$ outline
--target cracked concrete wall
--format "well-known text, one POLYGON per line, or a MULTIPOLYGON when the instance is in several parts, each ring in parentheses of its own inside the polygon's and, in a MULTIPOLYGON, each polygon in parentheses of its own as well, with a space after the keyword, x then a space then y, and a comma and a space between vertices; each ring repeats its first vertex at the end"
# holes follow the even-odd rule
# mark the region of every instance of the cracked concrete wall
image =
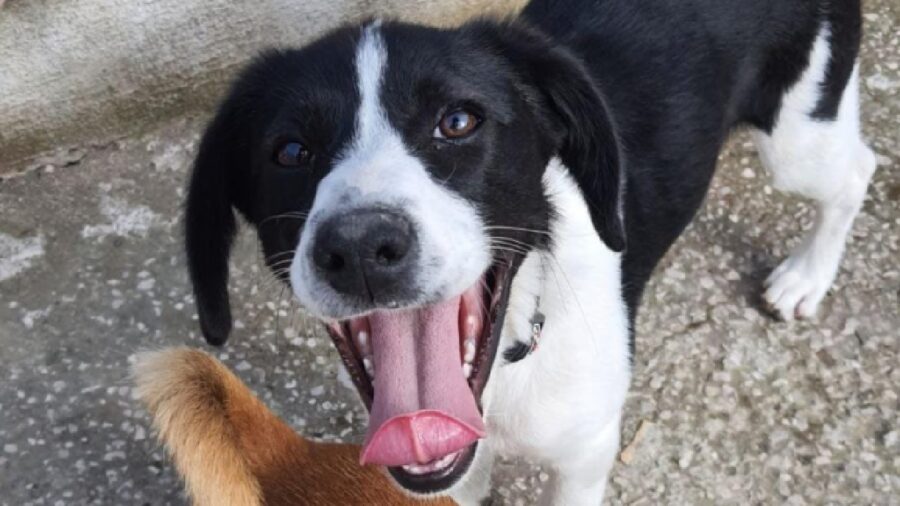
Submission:
POLYGON ((297 46, 342 23, 377 15, 447 26, 476 15, 509 13, 525 0, 207 0, 197 1, 165 0, 15 0, 7 3, 0 12, 0 176, 17 170, 30 157, 68 145, 143 131, 163 120, 188 111, 206 110, 214 105, 234 72, 261 49, 271 46, 297 46))

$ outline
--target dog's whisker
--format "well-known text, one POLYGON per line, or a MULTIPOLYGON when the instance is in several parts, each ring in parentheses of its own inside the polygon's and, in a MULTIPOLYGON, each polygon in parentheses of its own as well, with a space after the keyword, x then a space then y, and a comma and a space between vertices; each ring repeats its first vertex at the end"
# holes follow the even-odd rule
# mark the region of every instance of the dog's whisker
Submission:
POLYGON ((510 253, 524 257, 527 256, 528 252, 521 251, 513 249, 507 247, 497 246, 492 246, 490 249, 495 252, 503 252, 510 253))
POLYGON ((531 250, 525 247, 513 243, 499 242, 492 241, 490 245, 491 248, 505 248, 523 254, 523 255, 531 252, 531 250))
POLYGON ((295 259, 291 258, 286 258, 288 259, 283 259, 278 261, 269 263, 268 266, 270 269, 274 270, 279 267, 286 265, 290 265, 293 261, 295 259))
POLYGON ((510 244, 518 246, 522 246, 529 249, 529 245, 525 243, 515 241, 510 239, 504 238, 491 238, 490 242, 493 243, 506 244, 510 244))
POLYGON ((266 263, 269 265, 273 265, 273 263, 282 262, 289 262, 293 260, 294 258, 293 256, 279 255, 276 258, 273 254, 273 256, 268 258, 266 263))
POLYGON ((286 256, 295 254, 296 250, 290 250, 286 251, 275 253, 266 257, 265 259, 268 260, 272 260, 286 256))
POLYGON ((281 314, 283 310, 280 303, 284 300, 284 294, 285 286, 282 286, 277 299, 278 301, 275 308, 274 314, 275 326, 274 328, 276 340, 277 336, 281 334, 280 328, 281 322, 281 314))
POLYGON ((489 239, 492 241, 498 241, 509 242, 525 246, 526 247, 531 247, 531 245, 522 241, 509 237, 496 236, 489 239))
MULTIPOLYGON (((559 282, 559 275, 562 275, 564 281, 567 286, 568 290, 572 295, 586 325, 590 329, 590 324, 580 300, 577 292, 556 257, 552 252, 547 252, 547 257, 554 263, 556 268, 551 269, 557 284, 557 288, 560 293, 564 292, 559 282)), ((496 239, 501 239, 501 245, 505 244, 506 251, 512 251, 510 244, 520 248, 529 247, 526 243, 510 238, 492 238, 492 242, 496 239)), ((525 255, 530 252, 530 250, 524 253, 520 251, 519 253, 525 255)), ((567 306, 565 309, 568 310, 567 306)))
POLYGON ((281 214, 269 216, 260 221, 257 225, 257 227, 261 227, 269 222, 274 220, 291 219, 305 220, 308 219, 308 213, 300 212, 289 212, 281 214))
POLYGON ((291 268, 286 267, 285 268, 277 269, 272 271, 272 281, 283 282, 285 281, 280 277, 289 273, 291 268))
POLYGON ((274 266, 270 269, 267 269, 267 273, 269 278, 274 279, 281 281, 281 280, 278 276, 285 274, 290 272, 291 267, 288 263, 287 265, 282 264, 281 266, 274 266))
POLYGON ((273 254, 266 257, 265 258, 266 261, 270 261, 287 255, 291 255, 292 258, 295 253, 296 253, 296 250, 285 250, 287 251, 278 252, 273 254))
POLYGON ((284 280, 277 277, 285 274, 289 272, 288 268, 273 272, 269 275, 265 276, 265 278, 256 283, 257 288, 266 289, 266 290, 277 287, 282 284, 284 284, 284 280))
POLYGON ((520 245, 526 248, 532 248, 533 246, 520 240, 508 237, 495 237, 491 239, 493 240, 507 242, 520 245))
POLYGON ((586 327, 590 330, 590 334, 594 334, 595 332, 591 325, 577 292, 571 282, 571 281, 557 258, 552 252, 548 252, 548 256, 552 260, 556 267, 554 270, 551 266, 551 271, 558 272, 562 275, 563 279, 567 285, 584 322, 586 327))
POLYGON ((441 182, 442 185, 446 185, 457 171, 459 167, 457 163, 454 163, 453 169, 452 169, 450 174, 441 182))
POLYGON ((308 316, 304 308, 300 305, 295 297, 291 296, 290 298, 291 304, 291 310, 292 318, 291 327, 295 329, 298 327, 303 317, 308 316))
MULTIPOLYGON (((490 309, 488 304, 486 304, 482 297, 478 297, 479 309, 479 314, 484 318, 489 317, 490 309)), ((488 285, 483 276, 479 281, 480 285, 485 291, 485 293, 491 293, 491 289, 488 285)))
POLYGON ((504 231, 515 231, 522 232, 539 234, 549 236, 551 235, 549 231, 527 228, 522 227, 506 226, 493 225, 484 227, 485 231, 497 230, 504 231))
POLYGON ((497 244, 497 245, 513 247, 528 252, 532 250, 531 246, 525 243, 519 241, 511 240, 491 240, 492 244, 497 244))

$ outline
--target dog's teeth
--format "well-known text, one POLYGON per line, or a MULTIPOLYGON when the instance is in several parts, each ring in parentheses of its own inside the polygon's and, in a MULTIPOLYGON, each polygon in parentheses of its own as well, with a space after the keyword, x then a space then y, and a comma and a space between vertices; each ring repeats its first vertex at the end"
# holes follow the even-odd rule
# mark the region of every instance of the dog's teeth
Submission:
POLYGON ((408 473, 416 475, 420 475, 433 472, 444 469, 452 463, 459 453, 460 452, 455 452, 425 464, 415 464, 403 465, 402 468, 408 473))
POLYGON ((465 334, 468 339, 474 339, 476 336, 476 331, 478 323, 478 320, 475 315, 469 315, 466 317, 465 334))
POLYGON ((470 363, 474 360, 476 352, 476 344, 474 338, 467 338, 464 343, 464 362, 470 363))
POLYGON ((357 341, 360 351, 364 355, 369 355, 368 337, 368 333, 365 331, 360 331, 357 335, 357 341))
POLYGON ((464 363, 462 366, 462 370, 465 378, 469 378, 472 372, 472 364, 468 363, 464 363))
POLYGON ((367 356, 363 358, 363 364, 364 368, 370 379, 374 379, 374 365, 371 358, 367 356))
POLYGON ((404 470, 411 474, 417 474, 415 475, 424 474, 425 470, 423 466, 415 465, 405 465, 403 466, 402 466, 404 470))
POLYGON ((435 469, 442 469, 446 467, 455 459, 456 453, 452 453, 447 455, 439 460, 434 464, 435 469))

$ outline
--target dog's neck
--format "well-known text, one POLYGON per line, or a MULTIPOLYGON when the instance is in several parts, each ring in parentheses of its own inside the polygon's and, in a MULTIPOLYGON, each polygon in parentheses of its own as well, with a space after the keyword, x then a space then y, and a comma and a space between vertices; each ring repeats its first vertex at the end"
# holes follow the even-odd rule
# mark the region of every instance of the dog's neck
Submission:
POLYGON ((548 164, 544 177, 545 193, 554 207, 555 217, 549 228, 551 236, 549 249, 533 251, 526 256, 513 282, 496 365, 501 368, 541 353, 543 349, 566 344, 549 342, 560 339, 559 333, 577 333, 583 339, 597 335, 627 332, 627 313, 621 296, 620 255, 608 249, 594 231, 584 198, 565 167, 557 158, 548 164))
POLYGON ((544 179, 545 192, 554 209, 554 217, 549 229, 551 237, 549 250, 533 250, 523 261, 512 283, 500 346, 489 383, 482 398, 493 445, 502 453, 539 455, 538 449, 526 447, 530 438, 516 433, 536 428, 546 421, 539 412, 523 408, 536 399, 592 398, 597 410, 608 406, 612 413, 623 402, 626 389, 618 385, 597 385, 598 371, 605 371, 603 377, 629 377, 616 372, 630 370, 627 310, 621 292, 620 255, 607 248, 595 231, 582 194, 564 166, 555 158, 548 166, 544 179), (533 316, 538 313, 544 315, 537 351, 527 353, 533 330, 533 316), (521 344, 525 346, 524 356, 512 363, 504 355, 521 344), (590 392, 559 391, 562 384, 591 385, 590 392))

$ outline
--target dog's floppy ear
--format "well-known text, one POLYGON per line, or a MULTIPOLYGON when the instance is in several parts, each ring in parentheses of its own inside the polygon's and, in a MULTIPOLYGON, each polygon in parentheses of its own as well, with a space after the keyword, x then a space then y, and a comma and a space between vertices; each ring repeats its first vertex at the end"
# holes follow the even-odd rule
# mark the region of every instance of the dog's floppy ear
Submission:
POLYGON ((491 26, 501 54, 521 78, 530 99, 549 111, 554 118, 554 125, 559 128, 557 154, 568 168, 581 190, 588 205, 594 227, 605 244, 613 251, 623 251, 626 244, 622 212, 624 183, 624 159, 611 114, 600 91, 584 66, 572 52, 555 44, 542 35, 530 29, 514 24, 491 26))
POLYGON ((188 265, 202 333, 209 344, 220 345, 226 341, 233 325, 227 288, 229 255, 236 230, 236 218, 233 211, 234 207, 246 214, 247 195, 249 191, 250 167, 247 140, 243 130, 248 118, 242 116, 243 90, 238 84, 222 105, 203 136, 190 180, 185 205, 185 242, 188 265))

